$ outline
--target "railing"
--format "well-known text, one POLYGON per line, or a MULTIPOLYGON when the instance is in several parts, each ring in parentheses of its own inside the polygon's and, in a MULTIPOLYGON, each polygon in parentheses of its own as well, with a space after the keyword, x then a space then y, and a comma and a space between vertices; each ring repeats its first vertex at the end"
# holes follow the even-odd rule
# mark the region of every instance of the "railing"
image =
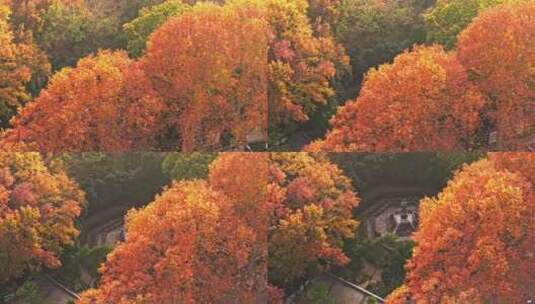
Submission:
POLYGON ((326 273, 327 276, 343 284, 368 296, 375 299, 376 300, 380 303, 384 303, 385 299, 367 290, 366 289, 355 284, 345 280, 330 273, 326 273))
POLYGON ((80 297, 77 293, 71 290, 49 275, 45 273, 43 273, 43 276, 54 285, 59 288, 66 293, 72 297, 78 300, 80 297))
MULTIPOLYGON (((344 285, 356 291, 361 294, 365 295, 366 297, 375 299, 379 303, 384 303, 385 299, 369 291, 364 288, 343 279, 328 272, 323 274, 335 281, 344 285)), ((296 297, 304 292, 307 286, 311 284, 320 279, 320 277, 318 277, 307 281, 303 284, 291 295, 286 299, 286 304, 290 304, 294 303, 296 297)))

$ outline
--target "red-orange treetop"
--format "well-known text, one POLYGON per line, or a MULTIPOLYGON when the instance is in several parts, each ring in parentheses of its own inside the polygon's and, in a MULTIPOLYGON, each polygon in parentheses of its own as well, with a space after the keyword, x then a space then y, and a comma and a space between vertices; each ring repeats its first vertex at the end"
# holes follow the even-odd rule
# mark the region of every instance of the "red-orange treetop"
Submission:
POLYGON ((514 1, 513 3, 501 5, 488 10, 481 15, 464 31, 458 37, 458 57, 462 64, 466 66, 472 78, 489 98, 491 102, 488 107, 489 115, 495 122, 503 148, 514 150, 520 148, 515 145, 514 139, 535 130, 535 111, 533 103, 535 96, 535 70, 534 66, 535 58, 535 3, 531 1, 514 1))
POLYGON ((153 86, 164 99, 168 107, 164 120, 170 131, 168 141, 183 151, 218 148, 225 145, 238 146, 245 143, 247 135, 254 131, 267 132, 267 32, 265 23, 260 20, 251 18, 240 18, 235 11, 210 5, 201 5, 194 10, 171 19, 151 35, 145 57, 141 59, 141 63, 153 86))
POLYGON ((203 181, 176 182, 145 208, 128 212, 126 219, 126 240, 115 248, 101 268, 102 276, 99 288, 85 291, 78 303, 200 303, 254 303, 257 291, 251 286, 249 277, 256 275, 249 272, 251 253, 251 244, 254 240, 254 233, 234 211, 228 198, 221 193, 213 190, 203 181))
MULTIPOLYGON (((522 172, 520 159, 527 155, 503 156, 495 155, 489 160, 482 160, 466 166, 450 181, 445 189, 435 198, 426 198, 422 200, 420 210, 420 227, 413 237, 416 242, 413 256, 407 265, 408 272, 404 290, 399 290, 391 299, 390 303, 404 303, 400 295, 409 296, 418 303, 481 303, 491 300, 507 303, 519 303, 528 299, 528 293, 535 284, 535 276, 532 270, 535 266, 534 250, 535 232, 535 199, 533 186, 522 172), (511 165, 511 171, 505 168, 511 165), (500 163, 494 164, 497 159, 500 163)), ((523 163, 529 162, 530 158, 525 157, 523 163)))
POLYGON ((13 129, 8 130, 3 136, 2 143, 5 147, 12 143, 22 142, 34 149, 47 152, 108 151, 121 151, 137 149, 151 149, 154 145, 155 135, 160 127, 160 114, 164 108, 163 102, 157 98, 139 66, 131 61, 124 52, 113 52, 104 51, 95 56, 91 56, 80 60, 75 68, 64 68, 52 78, 47 88, 41 92, 39 96, 20 111, 19 115, 12 119, 13 129))
POLYGON ((445 52, 439 45, 429 47, 417 47, 396 57, 393 64, 387 64, 372 70, 368 73, 358 98, 341 107, 331 122, 332 129, 323 140, 317 141, 308 146, 307 150, 340 151, 419 151, 426 150, 431 151, 465 149, 473 145, 475 133, 479 126, 479 111, 486 102, 476 87, 468 82, 468 76, 464 67, 459 63, 454 55, 445 52))

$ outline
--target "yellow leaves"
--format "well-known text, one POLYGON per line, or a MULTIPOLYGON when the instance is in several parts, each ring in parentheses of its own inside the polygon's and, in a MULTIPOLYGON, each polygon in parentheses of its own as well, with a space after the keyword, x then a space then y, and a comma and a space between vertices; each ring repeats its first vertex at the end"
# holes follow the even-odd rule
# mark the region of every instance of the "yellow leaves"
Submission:
POLYGON ((342 265, 348 261, 340 247, 343 239, 352 237, 359 223, 352 218, 352 209, 357 206, 359 199, 353 191, 350 182, 338 167, 328 161, 325 155, 319 154, 295 153, 272 153, 271 157, 270 184, 268 188, 268 195, 271 218, 269 239, 270 257, 269 263, 270 271, 270 277, 274 283, 283 285, 307 276, 311 270, 324 264, 331 265, 342 265))
POLYGON ((348 66, 348 60, 341 50, 342 48, 330 37, 314 37, 307 15, 307 1, 270 0, 266 1, 238 1, 229 1, 229 6, 235 7, 239 10, 256 10, 256 15, 266 20, 268 24, 270 33, 269 48, 269 87, 270 91, 269 108, 270 123, 272 127, 280 127, 295 122, 306 122, 317 106, 326 104, 328 99, 334 93, 329 82, 335 75, 334 66, 348 66))
POLYGON ((0 111, 0 119, 3 127, 6 127, 11 116, 15 114, 18 107, 24 104, 30 97, 26 90, 25 86, 30 82, 32 74, 30 68, 27 64, 26 55, 27 47, 19 43, 15 43, 8 21, 10 12, 9 7, 0 4, 0 103, 2 107, 2 111, 0 111))
POLYGON ((58 257, 62 246, 71 244, 78 233, 74 221, 80 214, 84 201, 84 195, 77 185, 72 181, 60 170, 53 172, 46 167, 42 158, 38 153, 11 153, 1 152, 0 157, 1 176, 0 181, 3 197, 3 201, 0 206, 0 254, 8 259, 0 259, 0 283, 17 278, 27 271, 43 266, 55 268, 61 266, 58 257))
POLYGON ((385 303, 390 304, 405 304, 407 300, 407 298, 411 298, 410 297, 409 289, 405 285, 401 285, 401 286, 394 290, 387 298, 385 303))

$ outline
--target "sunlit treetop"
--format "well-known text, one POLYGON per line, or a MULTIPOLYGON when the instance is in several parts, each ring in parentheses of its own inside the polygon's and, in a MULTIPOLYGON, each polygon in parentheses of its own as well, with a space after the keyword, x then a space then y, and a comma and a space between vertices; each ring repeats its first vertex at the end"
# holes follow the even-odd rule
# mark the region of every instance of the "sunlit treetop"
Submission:
POLYGON ((266 293, 267 283, 268 248, 269 215, 266 200, 268 193, 268 177, 269 155, 265 153, 242 153, 230 152, 228 153, 220 153, 216 159, 210 164, 208 179, 209 184, 215 190, 225 194, 231 203, 232 210, 252 231, 252 242, 249 243, 250 249, 249 257, 252 262, 248 267, 248 271, 251 275, 249 285, 259 293, 266 293))
POLYGON ((328 132, 324 140, 317 141, 308 146, 307 150, 338 151, 363 151, 367 152, 378 151, 432 151, 466 149, 475 145, 475 134, 479 126, 479 114, 486 101, 477 88, 468 81, 468 75, 465 68, 459 63, 454 54, 447 53, 439 46, 424 47, 416 46, 412 51, 408 51, 396 57, 393 64, 386 64, 372 70, 367 74, 359 96, 355 101, 350 101, 340 108, 331 121, 332 130, 328 132))
POLYGON ((336 165, 330 163, 324 155, 315 155, 303 153, 273 153, 271 157, 267 202, 270 214, 269 253, 269 273, 270 282, 280 287, 290 286, 296 282, 311 277, 336 265, 344 265, 349 261, 342 250, 343 240, 354 236, 358 223, 352 216, 352 210, 359 204, 359 198, 352 188, 351 182, 336 165))
POLYGON ((153 147, 155 135, 159 122, 159 114, 164 106, 155 95, 147 80, 137 64, 132 62, 124 52, 115 52, 103 51, 97 55, 81 59, 75 68, 65 68, 54 75, 48 86, 37 98, 22 109, 19 114, 11 121, 13 128, 5 132, 2 141, 4 146, 11 143, 24 142, 33 149, 48 152, 105 151, 122 151, 153 147))
POLYGON ((267 132, 267 32, 265 22, 255 18, 241 18, 234 10, 228 10, 212 4, 198 4, 195 9, 170 19, 150 36, 146 53, 140 62, 153 87, 164 100, 167 106, 167 112, 164 118, 168 132, 167 142, 182 151, 201 150, 205 151, 228 147, 238 147, 245 144, 247 136, 254 131, 267 132))
POLYGON ((530 287, 535 283, 535 277, 532 270, 535 264, 533 253, 535 237, 533 219, 535 215, 535 194, 533 186, 523 172, 530 172, 530 157, 526 154, 510 155, 492 155, 490 160, 485 159, 463 167, 436 198, 424 198, 420 205, 420 226, 414 237, 416 244, 411 260, 407 264, 408 273, 404 287, 396 292, 388 303, 405 303, 400 295, 408 296, 418 303, 453 303, 497 301, 507 303, 520 303, 529 298, 530 287))
MULTIPOLYGON (((214 189, 223 192, 232 201, 236 212, 254 228, 259 238, 263 239, 267 236, 267 248, 255 247, 256 256, 260 257, 268 255, 268 275, 270 284, 283 288, 310 277, 334 265, 343 265, 349 260, 342 252, 342 243, 344 239, 352 237, 358 223, 352 217, 352 209, 357 206, 359 199, 353 190, 350 181, 337 166, 329 162, 325 155, 310 155, 303 153, 222 153, 210 164, 209 183, 214 189)), ((277 288, 271 288, 273 298, 278 294, 277 288)))
POLYGON ((515 140, 533 132, 535 125, 535 110, 532 103, 535 98, 535 71, 534 67, 535 57, 535 1, 521 1, 520 2, 500 5, 486 11, 478 17, 474 21, 467 29, 460 34, 457 47, 459 60, 467 69, 471 77, 488 97, 490 102, 488 109, 489 116, 493 119, 502 149, 515 150, 523 149, 515 145, 515 140))
POLYGON ((144 209, 130 211, 126 218, 126 240, 116 247, 100 270, 102 274, 99 288, 86 291, 77 303, 191 303, 220 303, 228 301, 235 303, 254 303, 258 290, 252 287, 251 282, 257 274, 248 266, 258 262, 251 259, 251 250, 254 239, 254 233, 233 210, 232 203, 221 193, 213 190, 203 181, 174 183, 144 209))
POLYGON ((229 152, 227 153, 220 153, 216 159, 210 164, 208 180, 213 188, 226 194, 233 202, 237 212, 262 234, 267 233, 267 217, 266 200, 268 180, 269 154, 265 153, 249 153, 229 152))
POLYGON ((264 20, 254 18, 239 18, 235 11, 227 10, 215 5, 201 4, 192 11, 171 19, 152 34, 147 53, 138 61, 131 61, 124 52, 103 51, 95 56, 89 56, 80 60, 75 68, 66 68, 54 75, 47 88, 12 121, 13 129, 4 133, 4 145, 20 141, 40 151, 122 151, 139 149, 192 151, 236 148, 245 145, 248 135, 255 132, 267 133, 267 33, 264 20))

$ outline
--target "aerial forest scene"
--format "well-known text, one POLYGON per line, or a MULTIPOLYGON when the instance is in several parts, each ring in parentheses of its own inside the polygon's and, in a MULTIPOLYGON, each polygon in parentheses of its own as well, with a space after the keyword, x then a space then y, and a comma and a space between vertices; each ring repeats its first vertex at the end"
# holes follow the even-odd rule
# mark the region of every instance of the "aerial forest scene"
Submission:
POLYGON ((0 304, 518 304, 535 304, 535 0, 0 0, 0 304))

